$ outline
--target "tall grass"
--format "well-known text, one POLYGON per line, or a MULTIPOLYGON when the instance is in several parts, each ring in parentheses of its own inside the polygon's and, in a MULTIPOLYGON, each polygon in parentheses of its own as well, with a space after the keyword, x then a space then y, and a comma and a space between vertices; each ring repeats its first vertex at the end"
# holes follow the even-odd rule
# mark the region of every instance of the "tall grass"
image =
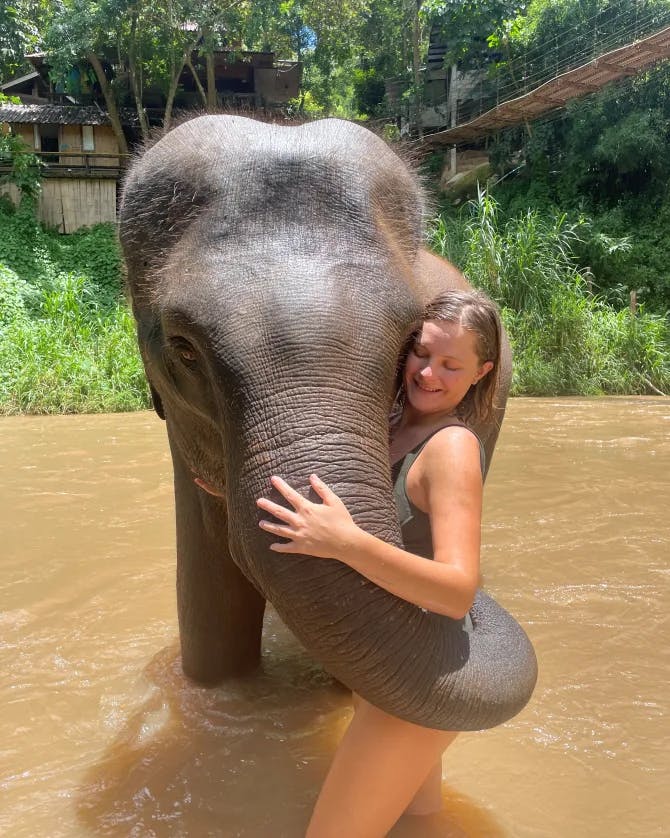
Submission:
POLYGON ((149 397, 135 338, 134 323, 120 291, 120 255, 112 225, 103 225, 68 236, 61 236, 40 226, 32 215, 23 208, 16 211, 6 204, 0 204, 0 414, 23 413, 69 413, 132 410, 148 407, 149 397))
POLYGON ((59 287, 42 291, 38 299, 39 313, 31 318, 25 309, 0 328, 0 413, 73 413, 135 410, 149 407, 147 388, 136 344, 134 323, 127 306, 121 300, 112 306, 99 307, 84 278, 64 274, 59 287))
POLYGON ((120 301, 104 310, 98 310, 91 295, 86 293, 85 279, 65 274, 59 288, 42 292, 39 301, 41 311, 37 317, 17 316, 0 329, 0 413, 84 413, 138 410, 149 406, 146 383, 136 344, 134 323, 127 306, 120 301))
MULTIPOLYGON (((670 326, 667 318, 640 312, 634 318, 627 308, 617 310, 589 290, 589 278, 579 269, 574 252, 580 240, 580 225, 570 224, 564 216, 543 216, 533 210, 505 220, 493 198, 483 193, 457 217, 438 217, 430 235, 433 248, 463 269, 475 285, 489 292, 499 303, 515 354, 513 393, 530 395, 670 393, 670 326)), ((112 228, 99 228, 67 237, 40 228, 34 220, 0 208, 0 413, 59 413, 133 410, 149 407, 150 401, 135 338, 134 322, 120 294, 119 255, 112 228)))
POLYGON ((574 253, 580 242, 580 224, 570 224, 565 215, 542 216, 534 209, 504 220, 495 199, 483 192, 458 216, 438 216, 431 230, 431 248, 459 266, 476 286, 490 294, 500 306, 514 352, 513 394, 548 395, 644 394, 670 392, 670 323, 667 318, 639 311, 634 317, 627 308, 618 310, 590 291, 590 276, 580 270, 574 253))

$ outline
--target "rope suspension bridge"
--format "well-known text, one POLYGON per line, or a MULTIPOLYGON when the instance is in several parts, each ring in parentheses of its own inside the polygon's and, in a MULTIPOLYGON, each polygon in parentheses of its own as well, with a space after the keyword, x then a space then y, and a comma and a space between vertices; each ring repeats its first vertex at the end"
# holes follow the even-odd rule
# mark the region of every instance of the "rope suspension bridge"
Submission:
MULTIPOLYGON (((423 143, 428 146, 455 145, 474 141, 496 131, 534 119, 544 114, 566 106, 569 101, 594 93, 610 83, 632 76, 670 57, 670 24, 660 30, 620 47, 602 52, 608 41, 595 43, 602 53, 586 62, 583 55, 572 55, 570 62, 555 63, 553 76, 546 81, 546 68, 551 59, 552 50, 548 50, 541 58, 542 68, 535 73, 522 71, 523 92, 519 93, 519 84, 514 81, 496 89, 496 105, 474 116, 470 107, 468 116, 459 123, 455 107, 452 111, 452 127, 424 136, 423 143), (575 58, 584 62, 575 67, 575 58)), ((651 21, 636 21, 634 32, 630 27, 621 29, 612 37, 619 40, 639 33, 639 26, 651 21)), ((666 16, 666 23, 670 23, 670 11, 666 16)), ((566 42, 562 41, 560 49, 565 50, 566 42)), ((659 20, 655 15, 653 22, 658 26, 659 20)), ((554 49, 558 55, 558 43, 554 49)))

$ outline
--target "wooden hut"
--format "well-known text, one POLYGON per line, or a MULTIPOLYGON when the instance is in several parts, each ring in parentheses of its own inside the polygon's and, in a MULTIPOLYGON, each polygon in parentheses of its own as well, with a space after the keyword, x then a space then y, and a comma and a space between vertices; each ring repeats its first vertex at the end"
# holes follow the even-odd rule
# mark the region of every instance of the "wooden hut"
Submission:
MULTIPOLYGON (((117 186, 123 162, 119 153, 118 144, 107 115, 95 106, 86 107, 45 104, 0 105, 0 131, 10 131, 23 139, 27 147, 40 156, 44 163, 44 178, 38 213, 43 222, 66 234, 83 226, 116 221, 117 186)), ((18 200, 17 190, 12 185, 3 185, 0 191, 18 200)))

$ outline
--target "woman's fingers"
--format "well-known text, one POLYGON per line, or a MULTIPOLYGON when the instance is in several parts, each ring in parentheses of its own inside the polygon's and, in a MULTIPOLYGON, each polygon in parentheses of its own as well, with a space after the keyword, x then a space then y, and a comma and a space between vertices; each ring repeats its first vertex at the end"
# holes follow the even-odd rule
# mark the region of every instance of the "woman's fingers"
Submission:
POLYGON ((297 517, 295 512, 266 498, 259 498, 256 502, 258 507, 269 513, 278 519, 290 525, 295 525, 297 522, 297 517))
POLYGON ((318 496, 326 503, 332 503, 340 500, 338 496, 315 474, 311 474, 309 479, 312 487, 318 496))
POLYGON ((271 533, 291 540, 295 535, 295 530, 289 527, 266 520, 261 520, 258 525, 263 529, 271 533))
MULTIPOLYGON (((308 499, 291 487, 288 483, 278 476, 271 476, 271 482, 274 488, 297 510, 310 503, 308 499)), ((315 474, 311 474, 309 478, 310 484, 320 498, 324 501, 339 501, 338 496, 315 474)))
POLYGON ((304 497, 281 478, 275 475, 271 477, 271 483, 275 489, 280 492, 285 499, 289 501, 296 510, 307 500, 304 497))
POLYGON ((284 543, 278 542, 270 545, 269 549, 275 552, 284 553, 290 553, 301 554, 305 552, 297 545, 292 542, 284 543))

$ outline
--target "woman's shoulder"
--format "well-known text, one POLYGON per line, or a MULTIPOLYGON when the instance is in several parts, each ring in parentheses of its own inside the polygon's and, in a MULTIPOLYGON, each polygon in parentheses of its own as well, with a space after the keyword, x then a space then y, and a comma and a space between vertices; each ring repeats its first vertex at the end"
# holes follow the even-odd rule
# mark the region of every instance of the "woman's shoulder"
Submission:
POLYGON ((478 471, 482 469, 483 464, 482 453, 482 445, 476 433, 462 422, 454 422, 436 431, 427 441, 417 458, 417 463, 426 476, 432 475, 446 471, 453 473, 452 469, 462 470, 475 467, 478 471))

